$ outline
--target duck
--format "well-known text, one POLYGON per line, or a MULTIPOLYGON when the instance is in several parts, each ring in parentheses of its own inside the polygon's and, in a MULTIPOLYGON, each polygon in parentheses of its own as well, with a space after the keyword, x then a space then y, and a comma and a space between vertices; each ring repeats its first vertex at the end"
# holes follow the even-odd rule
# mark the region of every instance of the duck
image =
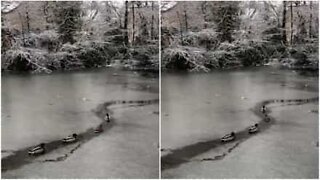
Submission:
POLYGON ((266 106, 264 104, 261 108, 261 112, 264 113, 266 112, 266 106))
POLYGON ((270 122, 271 119, 270 118, 267 114, 265 114, 264 121, 266 122, 270 122))
POLYGON ((221 138, 221 142, 226 142, 234 140, 236 137, 234 132, 230 132, 232 133, 228 134, 221 138))
POLYGON ((100 133, 104 131, 102 125, 99 125, 95 130, 94 132, 96 133, 100 133))
POLYGON ((77 141, 77 136, 79 136, 75 133, 71 135, 70 135, 63 139, 62 140, 63 143, 71 143, 77 141))
POLYGON ((38 145, 29 150, 28 153, 30 155, 36 155, 45 153, 45 145, 46 144, 42 143, 38 145))
POLYGON ((106 117, 105 115, 104 119, 106 122, 110 122, 110 117, 109 113, 106 113, 106 117))
POLYGON ((255 133, 259 131, 258 124, 257 123, 255 124, 254 125, 249 127, 248 132, 250 134, 255 133))

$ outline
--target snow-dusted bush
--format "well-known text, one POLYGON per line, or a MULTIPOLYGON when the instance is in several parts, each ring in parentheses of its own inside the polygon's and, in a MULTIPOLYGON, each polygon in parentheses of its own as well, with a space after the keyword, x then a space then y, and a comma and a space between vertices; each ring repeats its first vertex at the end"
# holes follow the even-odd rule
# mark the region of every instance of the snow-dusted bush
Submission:
POLYGON ((239 48, 236 52, 235 54, 236 58, 238 58, 243 66, 250 66, 255 65, 262 64, 264 57, 261 51, 257 48, 249 45, 250 46, 239 46, 239 48))
POLYGON ((7 51, 2 54, 3 66, 2 68, 5 69, 20 71, 30 71, 41 72, 43 71, 49 73, 52 71, 46 67, 46 66, 50 60, 45 57, 46 53, 40 50, 38 50, 30 48, 22 48, 20 49, 11 49, 7 51))
POLYGON ((54 30, 46 30, 37 35, 37 44, 38 48, 42 48, 45 47, 49 50, 47 51, 56 51, 58 49, 59 45, 59 34, 54 30))
MULTIPOLYGON (((24 60, 29 56, 29 53, 25 51, 18 49, 10 49, 1 54, 2 64, 2 68, 4 69, 8 69, 13 70, 13 67, 11 67, 15 64, 20 64, 24 66, 24 68, 27 68, 26 66, 29 63, 24 60)), ((20 67, 16 67, 17 70, 21 68, 20 67)), ((27 67, 29 68, 27 69, 31 69, 31 67, 27 67)))
POLYGON ((105 64, 106 60, 106 57, 104 53, 98 49, 90 48, 88 49, 82 49, 79 53, 77 57, 78 58, 80 59, 84 66, 84 67, 88 68, 99 67, 105 64))
POLYGON ((212 66, 210 67, 213 68, 226 68, 237 67, 241 66, 241 64, 237 58, 235 56, 234 52, 231 52, 223 50, 216 50, 214 51, 208 51, 210 52, 206 53, 206 57, 208 60, 208 65, 212 66))
POLYGON ((47 30, 43 31, 39 34, 38 35, 39 40, 42 41, 48 42, 51 41, 57 41, 59 38, 59 34, 54 30, 47 30))
POLYGON ((217 48, 217 50, 232 51, 236 48, 237 48, 237 45, 234 43, 233 43, 224 42, 220 44, 217 48))
POLYGON ((204 29, 202 30, 201 31, 197 33, 198 40, 198 44, 201 46, 209 46, 207 45, 211 46, 207 49, 214 47, 213 48, 215 48, 215 46, 219 43, 218 38, 218 33, 211 29, 204 29))
POLYGON ((184 33, 182 40, 183 42, 180 43, 184 45, 194 46, 198 46, 198 40, 197 33, 193 32, 189 32, 185 34, 184 33))
POLYGON ((178 47, 165 49, 163 53, 162 54, 162 62, 163 66, 169 69, 179 69, 193 71, 197 71, 201 70, 206 72, 210 69, 205 66, 206 60, 204 56, 205 50, 203 49, 185 46, 180 46, 178 47))
MULTIPOLYGON (((191 31, 183 35, 182 41, 181 44, 191 46, 200 47, 204 47, 207 49, 215 48, 219 42, 218 38, 218 33, 216 32, 212 29, 202 29, 202 30, 197 32, 193 32, 191 31)), ((175 39, 177 40, 175 41, 180 41, 181 37, 178 36, 180 35, 176 35, 175 39)))
POLYGON ((210 52, 209 54, 209 58, 212 58, 213 63, 214 62, 218 62, 218 67, 222 68, 226 68, 244 66, 250 66, 255 65, 262 64, 267 56, 266 48, 263 44, 262 42, 254 41, 236 41, 232 43, 222 42, 216 49, 216 50, 210 52))
POLYGON ((288 48, 288 54, 287 56, 290 61, 287 60, 289 65, 292 67, 301 67, 306 66, 311 67, 318 68, 318 60, 319 62, 318 53, 318 45, 314 43, 306 43, 308 44, 300 45, 288 48))
POLYGON ((63 44, 59 50, 63 52, 71 52, 69 53, 74 52, 79 50, 79 46, 75 44, 66 43, 64 44, 63 44))
POLYGON ((125 54, 124 55, 125 63, 133 68, 139 68, 137 69, 144 68, 153 68, 158 69, 159 62, 158 58, 158 54, 159 48, 158 50, 158 45, 149 45, 147 46, 137 46, 133 48, 129 48, 125 54))

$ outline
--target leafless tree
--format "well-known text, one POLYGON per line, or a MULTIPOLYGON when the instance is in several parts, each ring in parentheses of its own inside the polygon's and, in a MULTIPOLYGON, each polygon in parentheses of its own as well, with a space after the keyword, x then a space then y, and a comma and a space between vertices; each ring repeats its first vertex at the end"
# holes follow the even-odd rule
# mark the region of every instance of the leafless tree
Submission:
POLYGON ((151 5, 152 14, 151 21, 151 38, 152 40, 156 37, 155 36, 154 32, 155 34, 154 29, 154 3, 152 0, 151 5))
POLYGON ((135 40, 135 5, 134 7, 135 4, 133 0, 131 3, 132 17, 132 44, 134 44, 135 40))
POLYGON ((129 9, 128 1, 125 1, 125 10, 124 25, 124 34, 125 32, 124 38, 125 44, 128 45, 129 38, 128 37, 128 7, 129 9))
POLYGON ((282 27, 282 32, 283 30, 282 35, 282 41, 285 45, 287 43, 286 32, 286 21, 287 11, 286 6, 287 8, 287 2, 285 1, 283 1, 283 14, 282 18, 283 16, 282 27))

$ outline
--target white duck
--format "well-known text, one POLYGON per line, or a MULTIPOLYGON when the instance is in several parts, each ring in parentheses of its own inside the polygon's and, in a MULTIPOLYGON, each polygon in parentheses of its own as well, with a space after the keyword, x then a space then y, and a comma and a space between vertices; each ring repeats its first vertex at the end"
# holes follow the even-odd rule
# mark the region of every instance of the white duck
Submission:
POLYGON ((45 145, 46 144, 42 143, 39 145, 34 147, 28 151, 28 154, 31 155, 43 154, 45 151, 45 145))
POLYGON ((259 131, 258 124, 257 123, 252 126, 250 126, 248 130, 249 134, 255 133, 259 131))
POLYGON ((71 143, 77 141, 77 136, 79 136, 75 133, 71 135, 70 135, 63 139, 62 138, 62 142, 67 143, 71 143))
POLYGON ((234 140, 236 137, 234 132, 230 132, 232 133, 228 134, 221 138, 221 142, 226 142, 234 140))

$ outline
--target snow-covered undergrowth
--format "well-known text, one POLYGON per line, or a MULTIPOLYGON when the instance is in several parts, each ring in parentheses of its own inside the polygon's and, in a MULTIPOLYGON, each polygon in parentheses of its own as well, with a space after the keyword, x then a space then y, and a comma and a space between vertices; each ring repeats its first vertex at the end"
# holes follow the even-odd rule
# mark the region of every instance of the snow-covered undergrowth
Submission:
POLYGON ((156 57, 159 48, 151 45, 142 47, 135 47, 129 48, 124 45, 114 45, 113 43, 109 42, 86 40, 79 41, 73 44, 68 43, 62 44, 59 38, 59 34, 53 30, 48 30, 37 34, 33 33, 27 34, 23 37, 18 37, 11 41, 12 43, 10 48, 3 50, 1 57, 2 57, 2 70, 19 71, 29 71, 37 73, 42 72, 50 73, 55 70, 68 70, 100 67, 112 64, 116 60, 120 59, 122 64, 129 68, 144 67, 158 69, 158 58, 156 57))
POLYGON ((225 69, 241 67, 256 66, 264 65, 273 59, 278 59, 281 64, 287 67, 307 66, 314 67, 318 67, 318 54, 317 45, 314 43, 305 43, 303 46, 287 47, 282 44, 276 44, 269 41, 256 39, 246 40, 236 40, 230 43, 228 42, 219 42, 217 37, 218 33, 216 33, 212 30, 205 29, 199 32, 190 32, 181 37, 181 35, 175 35, 170 46, 164 48, 162 59, 162 67, 169 69, 177 69, 193 71, 208 71, 211 69, 225 69))

